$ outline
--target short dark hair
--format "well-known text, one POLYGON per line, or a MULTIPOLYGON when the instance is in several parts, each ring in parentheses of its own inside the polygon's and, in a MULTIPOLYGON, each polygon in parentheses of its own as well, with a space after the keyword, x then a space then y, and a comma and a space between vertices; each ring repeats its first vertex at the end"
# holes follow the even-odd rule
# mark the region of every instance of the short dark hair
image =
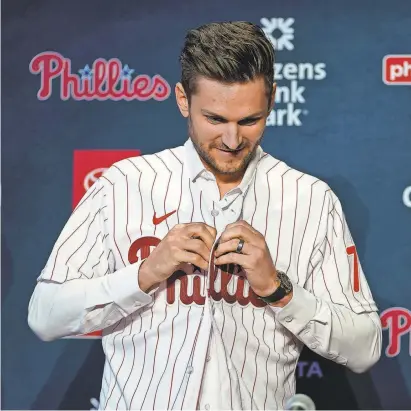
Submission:
POLYGON ((206 24, 191 30, 187 33, 184 46, 180 56, 181 70, 182 68, 181 82, 189 100, 196 90, 196 81, 198 77, 202 77, 227 83, 247 82, 263 75, 266 84, 267 94, 270 100, 274 79, 274 48, 260 27, 250 22, 242 21, 235 22, 222 22, 206 24))

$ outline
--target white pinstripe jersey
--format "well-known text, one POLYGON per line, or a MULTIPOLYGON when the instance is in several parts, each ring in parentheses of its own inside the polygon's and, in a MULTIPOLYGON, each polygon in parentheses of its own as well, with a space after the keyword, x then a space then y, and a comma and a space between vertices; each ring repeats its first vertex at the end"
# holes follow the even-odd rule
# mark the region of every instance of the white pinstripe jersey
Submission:
POLYGON ((85 195, 64 228, 39 279, 40 283, 48 280, 61 285, 75 280, 95 284, 84 298, 85 311, 77 324, 73 318, 71 332, 89 332, 103 327, 102 343, 106 357, 99 407, 107 409, 283 409, 286 400, 295 392, 295 369, 303 343, 324 356, 342 364, 351 361, 351 356, 334 350, 333 340, 355 323, 352 319, 359 313, 377 310, 355 252, 355 248, 338 199, 331 189, 322 181, 292 168, 259 149, 240 186, 232 190, 221 199, 214 176, 205 170, 189 139, 185 145, 154 154, 127 159, 114 164, 85 195), (277 311, 257 299, 237 267, 226 267, 228 273, 211 264, 208 272, 186 263, 149 296, 138 289, 137 272, 142 261, 175 224, 179 223, 204 222, 222 232, 227 224, 242 218, 264 235, 276 268, 287 273, 294 284, 294 294, 289 306, 277 311), (121 295, 110 301, 102 297, 99 286, 121 295), (176 210, 160 224, 154 225, 152 216, 158 218, 176 210))

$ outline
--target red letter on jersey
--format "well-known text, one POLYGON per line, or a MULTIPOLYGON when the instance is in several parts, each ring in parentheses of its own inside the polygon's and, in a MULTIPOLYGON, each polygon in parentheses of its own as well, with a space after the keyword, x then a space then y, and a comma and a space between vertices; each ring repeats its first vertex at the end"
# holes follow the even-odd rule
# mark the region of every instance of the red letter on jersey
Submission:
POLYGON ((348 255, 353 255, 354 257, 354 275, 353 288, 355 292, 359 292, 360 291, 359 274, 359 270, 358 257, 355 245, 353 245, 348 247, 347 248, 346 250, 348 255))

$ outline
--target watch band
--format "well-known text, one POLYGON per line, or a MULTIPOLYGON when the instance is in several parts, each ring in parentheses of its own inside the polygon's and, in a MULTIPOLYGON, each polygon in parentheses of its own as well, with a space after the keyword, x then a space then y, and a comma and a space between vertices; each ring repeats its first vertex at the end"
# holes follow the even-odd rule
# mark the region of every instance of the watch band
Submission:
POLYGON ((290 294, 293 289, 293 287, 291 282, 286 274, 280 271, 277 271, 277 276, 280 281, 280 284, 278 288, 270 295, 264 297, 260 296, 256 296, 260 299, 269 304, 270 303, 274 303, 279 301, 287 295, 290 294))

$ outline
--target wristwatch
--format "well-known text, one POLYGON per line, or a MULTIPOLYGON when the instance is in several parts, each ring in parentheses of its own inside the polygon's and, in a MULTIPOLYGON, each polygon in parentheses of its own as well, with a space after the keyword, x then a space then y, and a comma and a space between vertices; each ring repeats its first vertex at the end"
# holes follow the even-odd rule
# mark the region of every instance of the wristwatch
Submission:
POLYGON ((258 296, 257 297, 267 303, 273 303, 277 302, 283 298, 287 295, 290 294, 293 289, 293 287, 292 283, 288 277, 284 272, 278 271, 277 272, 277 277, 280 282, 280 284, 278 288, 270 295, 264 297, 258 296))

